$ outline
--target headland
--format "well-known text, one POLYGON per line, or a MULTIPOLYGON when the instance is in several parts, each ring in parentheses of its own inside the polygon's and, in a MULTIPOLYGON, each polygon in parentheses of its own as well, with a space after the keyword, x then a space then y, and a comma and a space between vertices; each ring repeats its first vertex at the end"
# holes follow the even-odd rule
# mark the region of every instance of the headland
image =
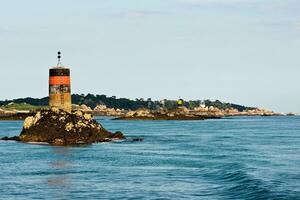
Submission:
MULTIPOLYGON (((217 119, 224 117, 239 116, 280 116, 285 115, 292 116, 296 114, 292 113, 280 113, 256 107, 251 107, 230 103, 224 103, 218 100, 214 101, 207 100, 197 101, 185 101, 182 105, 178 105, 177 100, 168 100, 154 101, 149 98, 148 100, 140 99, 133 100, 122 98, 118 99, 115 97, 108 97, 104 95, 80 95, 72 94, 72 110, 74 111, 79 110, 97 116, 109 116, 119 120, 194 120, 217 119)), ((46 97, 40 99, 28 98, 0 101, 0 120, 23 120, 29 116, 34 116, 39 111, 47 108, 47 103, 49 99, 46 97)))

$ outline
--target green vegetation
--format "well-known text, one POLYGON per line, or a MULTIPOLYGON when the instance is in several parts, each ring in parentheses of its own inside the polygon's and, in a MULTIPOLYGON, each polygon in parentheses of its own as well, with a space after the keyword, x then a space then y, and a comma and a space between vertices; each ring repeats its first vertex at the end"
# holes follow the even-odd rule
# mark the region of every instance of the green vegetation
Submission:
POLYGON ((25 103, 15 103, 11 102, 9 103, 1 106, 0 109, 6 110, 10 110, 10 111, 14 110, 25 111, 29 110, 31 111, 43 109, 47 107, 48 106, 36 106, 25 103))
MULTIPOLYGON (((80 105, 84 104, 94 109, 98 104, 104 104, 108 107, 112 108, 116 108, 130 110, 128 109, 135 110, 141 108, 157 109, 163 107, 163 108, 172 109, 176 108, 178 105, 177 100, 169 100, 165 99, 161 101, 154 101, 150 99, 152 98, 144 99, 142 98, 133 100, 125 98, 116 98, 115 96, 109 97, 105 95, 100 95, 86 94, 88 95, 80 94, 72 94, 72 103, 80 105)), ((0 108, 4 109, 13 110, 13 109, 20 110, 34 110, 48 107, 48 97, 40 98, 29 98, 21 98, 12 100, 8 100, 0 101, 0 108)), ((207 106, 212 106, 216 107, 220 109, 232 108, 236 109, 240 111, 246 110, 253 109, 252 107, 248 107, 240 105, 229 103, 224 103, 218 100, 214 101, 208 100, 192 100, 190 101, 184 101, 183 105, 191 109, 198 107, 203 104, 207 106)))

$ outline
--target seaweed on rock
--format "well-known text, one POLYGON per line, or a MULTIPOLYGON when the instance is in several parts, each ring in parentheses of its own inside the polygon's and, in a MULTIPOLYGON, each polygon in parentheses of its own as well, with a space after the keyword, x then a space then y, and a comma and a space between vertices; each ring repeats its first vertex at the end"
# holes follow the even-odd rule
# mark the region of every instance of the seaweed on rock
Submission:
MULTIPOLYGON (((96 120, 94 120, 91 114, 87 114, 81 111, 77 111, 70 113, 60 110, 56 108, 52 108, 51 110, 44 110, 38 113, 34 116, 27 117, 24 122, 23 129, 19 137, 14 137, 12 140, 15 140, 23 142, 46 142, 53 145, 69 145, 84 144, 88 144, 96 142, 108 142, 117 139, 123 139, 126 137, 120 132, 112 133, 103 128, 96 120)), ((4 140, 11 140, 9 138, 1 138, 4 140)))

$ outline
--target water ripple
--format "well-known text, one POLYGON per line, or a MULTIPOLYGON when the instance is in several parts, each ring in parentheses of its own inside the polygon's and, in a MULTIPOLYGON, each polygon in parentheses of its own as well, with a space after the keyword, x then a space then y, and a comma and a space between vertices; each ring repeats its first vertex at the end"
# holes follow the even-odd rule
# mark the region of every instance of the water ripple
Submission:
MULTIPOLYGON (((291 199, 300 199, 300 117, 272 117, 268 118, 254 117, 244 118, 234 117, 220 120, 194 121, 113 121, 106 118, 97 119, 108 129, 114 131, 121 130, 130 138, 143 138, 143 141, 135 142, 126 141, 109 143, 103 143, 80 147, 57 147, 9 142, 0 142, 0 199, 165 199, 291 199)), ((11 122, 0 122, 0 136, 12 136, 18 134, 23 123, 10 121, 11 122)))

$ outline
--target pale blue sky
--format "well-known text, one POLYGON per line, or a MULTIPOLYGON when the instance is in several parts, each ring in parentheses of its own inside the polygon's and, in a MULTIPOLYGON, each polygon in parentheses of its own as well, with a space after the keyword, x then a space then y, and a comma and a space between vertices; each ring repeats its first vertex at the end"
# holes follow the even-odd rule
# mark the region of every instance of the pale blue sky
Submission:
POLYGON ((299 84, 300 64, 300 0, 87 0, 53 0, 49 1, 33 0, 12 0, 8 1, 0 0, 0 52, 1 58, 0 99, 31 96, 40 97, 48 95, 48 68, 56 64, 56 51, 61 50, 63 54, 63 64, 71 67, 73 93, 88 93, 114 95, 118 97, 151 97, 155 99, 168 98, 175 99, 180 96, 186 99, 217 99, 252 106, 257 106, 280 111, 289 111, 300 112, 300 90, 299 84))

